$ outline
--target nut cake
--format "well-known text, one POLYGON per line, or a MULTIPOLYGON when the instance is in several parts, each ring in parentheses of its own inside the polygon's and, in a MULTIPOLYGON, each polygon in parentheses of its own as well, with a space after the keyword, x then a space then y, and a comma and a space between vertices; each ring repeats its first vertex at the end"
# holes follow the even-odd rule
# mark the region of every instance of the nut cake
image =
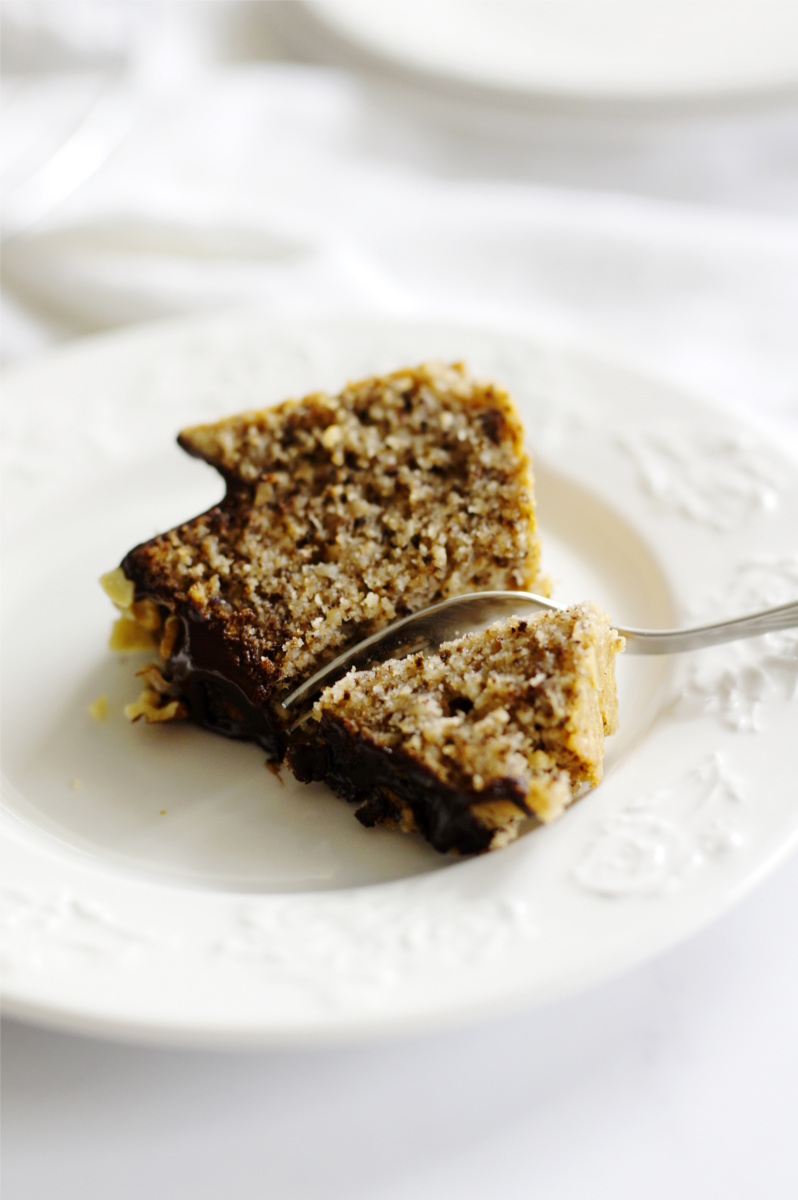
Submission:
POLYGON ((281 697, 347 647, 388 623, 449 596, 482 589, 547 589, 540 572, 530 464, 523 446, 523 429, 508 394, 497 385, 474 380, 462 365, 429 364, 350 384, 335 396, 321 393, 183 431, 177 440, 184 450, 214 466, 226 480, 226 496, 209 511, 133 549, 102 582, 121 611, 111 643, 121 650, 157 646, 161 658, 142 672, 145 687, 127 715, 160 722, 186 717, 227 735, 256 738, 277 761, 284 755, 288 737, 281 697))
POLYGON ((585 603, 569 610, 501 621, 441 646, 438 654, 386 661, 366 671, 353 671, 325 691, 314 707, 307 743, 296 742, 287 752, 295 774, 307 781, 323 779, 343 797, 358 804, 356 815, 364 825, 387 825, 421 833, 438 851, 472 853, 497 848, 514 839, 525 817, 548 823, 586 787, 601 782, 605 736, 618 728, 614 659, 624 642, 597 607, 585 603))

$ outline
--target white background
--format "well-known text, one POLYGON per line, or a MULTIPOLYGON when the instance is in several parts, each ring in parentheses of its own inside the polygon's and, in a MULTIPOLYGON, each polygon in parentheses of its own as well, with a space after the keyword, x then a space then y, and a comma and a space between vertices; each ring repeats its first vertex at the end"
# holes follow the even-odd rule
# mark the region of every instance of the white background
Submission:
MULTIPOLYGON (((5 4, 3 124, 29 147, 57 138, 56 116, 82 110, 87 78, 119 80, 132 128, 78 189, 7 245, 3 358, 16 364, 78 334, 177 312, 256 300, 292 314, 328 310, 503 318, 589 341, 707 393, 791 438, 798 426, 798 108, 788 100, 665 119, 628 115, 618 124, 589 113, 506 115, 461 97, 443 103, 357 73, 306 65, 267 5, 52 4, 5 4)), ((798 1194, 798 870, 791 860, 715 925, 646 967, 566 1002, 475 1028, 376 1046, 235 1054, 116 1046, 3 1022, 4 1195, 9 1200, 51 1197, 336 1197, 545 1196, 791 1198, 798 1194)))

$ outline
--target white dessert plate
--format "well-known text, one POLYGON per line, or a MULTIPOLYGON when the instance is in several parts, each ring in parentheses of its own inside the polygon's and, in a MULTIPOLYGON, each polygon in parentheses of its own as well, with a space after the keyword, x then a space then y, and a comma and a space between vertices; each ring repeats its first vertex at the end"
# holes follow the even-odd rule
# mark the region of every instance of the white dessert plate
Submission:
POLYGON ((151 327, 84 342, 6 381, 6 476, 3 845, 0 927, 5 1011, 30 1020, 117 1037, 194 1045, 312 1043, 430 1028, 554 999, 617 973, 677 942, 726 909, 795 843, 798 832, 793 766, 798 676, 798 631, 670 660, 620 659, 621 732, 608 742, 605 782, 550 827, 530 832, 505 850, 472 860, 445 860, 416 838, 363 829, 343 800, 267 770, 261 750, 192 728, 130 725, 121 708, 136 692, 136 657, 116 658, 105 648, 113 611, 96 582, 132 545, 210 505, 223 491, 218 476, 174 445, 179 427, 431 357, 459 359, 506 384, 517 398, 534 452, 545 563, 561 600, 595 599, 622 623, 653 626, 761 607, 798 597, 798 467, 775 446, 671 385, 582 352, 516 335, 460 327, 402 326, 351 320, 276 326, 270 317, 249 313, 151 327), (92 720, 88 705, 105 694, 108 718, 92 720))
POLYGON ((552 101, 649 103, 738 99, 792 91, 798 86, 798 10, 792 0, 696 0, 675 4, 670 0, 431 0, 399 4, 375 4, 370 0, 307 0, 302 4, 286 6, 280 17, 296 37, 308 39, 317 54, 336 43, 375 65, 412 75, 417 81, 470 90, 476 97, 502 96, 531 102, 552 101))

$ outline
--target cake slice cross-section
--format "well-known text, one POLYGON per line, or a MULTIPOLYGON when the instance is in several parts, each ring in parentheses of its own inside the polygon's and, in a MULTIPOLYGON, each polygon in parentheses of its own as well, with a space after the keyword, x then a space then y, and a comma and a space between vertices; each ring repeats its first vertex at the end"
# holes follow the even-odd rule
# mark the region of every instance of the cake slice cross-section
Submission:
POLYGON ((160 659, 143 672, 145 688, 128 715, 158 722, 186 717, 224 734, 258 739, 273 760, 282 758, 288 738, 280 698, 346 648, 390 622, 452 595, 483 589, 547 589, 540 577, 531 467, 523 445, 523 429, 509 395, 497 385, 475 381, 462 365, 430 364, 352 383, 336 395, 321 393, 183 431, 178 440, 183 449, 215 467, 226 481, 226 497, 209 511, 132 549, 104 584, 122 612, 113 637, 120 648, 159 647, 160 659))
POLYGON ((439 653, 389 660, 363 672, 352 671, 323 693, 313 710, 306 743, 296 742, 289 750, 289 763, 303 780, 325 780, 337 793, 357 804, 356 816, 366 826, 387 825, 419 833, 439 851, 469 854, 497 848, 514 839, 526 817, 547 823, 561 814, 577 795, 602 779, 605 734, 614 733, 618 721, 614 661, 624 642, 597 607, 586 603, 561 612, 504 620, 440 646, 439 653))

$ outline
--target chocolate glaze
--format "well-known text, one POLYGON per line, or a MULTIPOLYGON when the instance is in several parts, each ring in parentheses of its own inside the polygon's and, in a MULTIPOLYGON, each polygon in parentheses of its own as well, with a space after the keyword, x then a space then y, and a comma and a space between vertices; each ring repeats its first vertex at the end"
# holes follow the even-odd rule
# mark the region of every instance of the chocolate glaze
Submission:
POLYGON ((189 709, 189 718, 197 724, 228 737, 244 740, 253 740, 263 747, 271 761, 282 761, 285 749, 285 735, 270 713, 251 704, 241 690, 218 673, 177 664, 171 659, 176 668, 171 672, 189 709))
MULTIPOLYGON (((286 742, 285 729, 271 708, 266 704, 263 685, 251 677, 225 642, 221 621, 201 618, 193 614, 181 617, 181 632, 166 666, 165 673, 187 705, 190 719, 198 725, 231 738, 255 741, 265 749, 270 760, 282 761, 286 742)), ((150 597, 164 607, 158 597, 150 597)))
POLYGON ((400 820, 402 805, 409 805, 419 832, 440 852, 478 853, 487 850, 495 831, 483 827, 471 811, 471 804, 499 800, 512 802, 526 815, 529 811, 525 803, 526 792, 522 782, 512 776, 497 780, 481 792, 456 788, 446 783, 406 752, 377 745, 341 718, 322 714, 316 739, 308 735, 289 746, 286 759, 297 778, 302 782, 323 781, 350 802, 360 805, 355 815, 366 826, 400 820))
MULTIPOLYGON (((272 706, 270 692, 240 658, 240 643, 232 647, 225 637, 223 619, 213 616, 179 612, 182 630, 165 670, 187 705, 192 722, 230 738, 255 741, 265 749, 271 762, 285 759, 300 782, 323 781, 346 800, 358 805, 355 815, 365 827, 401 822, 403 807, 409 807, 419 832, 441 853, 477 854, 488 849, 495 831, 482 826, 471 810, 473 804, 495 800, 510 801, 528 816, 523 782, 513 777, 500 778, 480 792, 452 787, 406 752, 377 745, 344 720, 324 713, 320 722, 308 721, 292 737, 272 706)), ((156 595, 149 595, 167 614, 176 610, 156 595)))
POLYGON ((264 687, 254 680, 231 651, 225 640, 221 622, 194 617, 182 618, 183 636, 178 649, 169 660, 170 673, 188 704, 190 719, 202 726, 229 737, 255 741, 265 749, 271 760, 281 760, 285 750, 285 730, 262 694, 264 687))

